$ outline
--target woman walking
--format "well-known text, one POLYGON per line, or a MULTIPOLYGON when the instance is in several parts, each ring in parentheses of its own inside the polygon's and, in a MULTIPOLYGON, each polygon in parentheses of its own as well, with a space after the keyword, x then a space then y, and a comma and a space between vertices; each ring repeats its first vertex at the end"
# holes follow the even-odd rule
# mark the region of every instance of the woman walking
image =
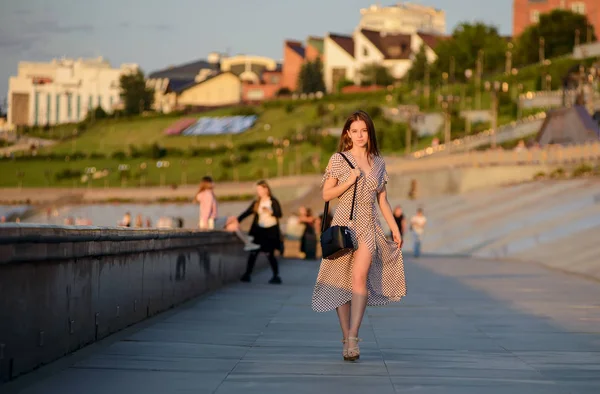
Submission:
POLYGON ((260 252, 266 253, 272 270, 272 277, 269 282, 271 284, 282 284, 279 274, 278 262, 274 255, 275 250, 281 249, 281 236, 279 224, 279 220, 282 216, 282 211, 278 200, 272 196, 271 190, 266 181, 262 180, 257 183, 256 189, 257 197, 250 205, 237 219, 237 224, 249 216, 254 215, 252 224, 249 233, 253 238, 254 243, 260 245, 260 249, 251 251, 247 263, 247 270, 241 278, 241 282, 250 282, 256 260, 260 252))
POLYGON ((350 361, 357 360, 360 356, 358 336, 366 305, 378 306, 397 301, 407 294, 401 248, 402 239, 387 198, 386 185, 388 178, 385 163, 378 150, 374 126, 368 114, 363 111, 356 111, 345 121, 337 152, 331 157, 323 179, 323 199, 329 201, 339 197, 339 203, 331 224, 349 227, 354 246, 354 251, 335 258, 322 260, 312 299, 312 310, 323 312, 336 309, 343 336, 343 359, 350 361), (387 239, 378 218, 375 203, 379 204, 379 209, 392 232, 393 242, 387 239), (353 219, 349 221, 355 186, 356 196, 353 219))
POLYGON ((211 177, 207 176, 202 178, 195 200, 199 203, 199 229, 214 229, 214 221, 217 216, 217 201, 214 192, 214 183, 211 177))

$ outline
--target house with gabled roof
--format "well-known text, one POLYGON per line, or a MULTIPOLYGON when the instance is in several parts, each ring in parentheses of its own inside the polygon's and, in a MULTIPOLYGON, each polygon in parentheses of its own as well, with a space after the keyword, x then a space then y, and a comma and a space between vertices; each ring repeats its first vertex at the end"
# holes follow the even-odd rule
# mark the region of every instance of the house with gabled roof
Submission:
POLYGON ((424 45, 428 62, 432 63, 438 58, 433 49, 442 37, 418 32, 410 34, 382 32, 365 29, 357 29, 352 36, 348 36, 330 33, 326 35, 324 47, 325 56, 324 69, 324 80, 328 92, 337 92, 339 82, 345 79, 360 85, 361 81, 360 69, 374 63, 384 65, 395 79, 399 79, 403 77, 412 65, 414 57, 424 45))
POLYGON ((280 87, 281 79, 281 64, 272 59, 260 56, 242 55, 227 57, 214 53, 209 55, 208 60, 200 60, 178 66, 172 66, 162 70, 151 73, 147 80, 147 86, 153 88, 155 93, 154 110, 165 113, 184 107, 216 107, 236 104, 242 102, 257 102, 274 97, 280 87))
POLYGON ((346 80, 355 81, 356 67, 354 53, 354 41, 353 37, 334 33, 328 33, 324 39, 324 53, 326 54, 324 64, 324 80, 326 88, 328 92, 336 92, 340 82, 346 80))

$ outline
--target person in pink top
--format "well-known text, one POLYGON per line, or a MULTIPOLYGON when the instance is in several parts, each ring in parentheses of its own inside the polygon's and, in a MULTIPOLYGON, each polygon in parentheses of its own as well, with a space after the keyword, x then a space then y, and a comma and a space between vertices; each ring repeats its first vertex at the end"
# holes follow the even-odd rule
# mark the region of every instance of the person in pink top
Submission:
POLYGON ((197 194, 195 199, 200 204, 199 211, 199 229, 214 229, 214 222, 217 216, 217 201, 213 191, 214 183, 210 176, 203 177, 197 194))

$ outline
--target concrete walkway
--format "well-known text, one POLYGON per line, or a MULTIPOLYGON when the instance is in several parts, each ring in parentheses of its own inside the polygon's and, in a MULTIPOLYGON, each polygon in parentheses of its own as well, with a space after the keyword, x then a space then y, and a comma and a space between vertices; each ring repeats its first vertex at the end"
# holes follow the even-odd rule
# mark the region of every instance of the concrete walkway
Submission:
POLYGON ((287 261, 282 266, 283 286, 267 285, 268 272, 257 273, 251 284, 237 283, 115 335, 102 342, 0 388, 1 393, 51 394, 58 393, 114 394, 215 393, 311 393, 458 393, 462 394, 527 393, 598 393, 600 389, 600 283, 546 269, 537 265, 462 258, 426 257, 414 262, 407 261, 408 295, 401 303, 382 308, 369 308, 360 334, 362 355, 359 362, 349 363, 341 361, 340 333, 335 313, 317 314, 310 310, 311 293, 318 266, 317 262, 287 261))

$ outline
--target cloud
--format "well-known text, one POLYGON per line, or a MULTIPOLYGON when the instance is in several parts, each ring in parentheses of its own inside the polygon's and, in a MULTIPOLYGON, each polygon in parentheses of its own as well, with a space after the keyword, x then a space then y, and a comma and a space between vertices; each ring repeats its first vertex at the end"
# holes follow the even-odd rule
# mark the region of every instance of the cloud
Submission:
POLYGON ((144 27, 151 30, 160 31, 169 31, 173 30, 173 26, 164 24, 152 24, 144 26, 144 27))
POLYGON ((138 29, 145 30, 158 31, 162 32, 174 30, 174 26, 162 23, 156 23, 144 24, 134 25, 127 21, 123 21, 118 24, 117 27, 123 29, 138 29))
POLYGON ((37 35, 38 34, 44 35, 49 34, 60 34, 83 33, 92 33, 95 29, 93 25, 89 24, 61 25, 57 21, 49 20, 40 20, 42 21, 37 21, 28 26, 27 29, 30 32, 37 35))
POLYGON ((56 36, 73 34, 82 35, 88 35, 94 33, 95 27, 89 24, 84 24, 62 25, 56 21, 48 20, 37 20, 29 19, 25 22, 16 25, 12 28, 6 28, 0 27, 0 49, 13 54, 22 54, 30 51, 41 52, 52 41, 56 39, 56 36))
POLYGON ((29 39, 25 37, 21 37, 14 35, 8 34, 0 28, 0 49, 1 49, 13 52, 23 52, 28 50, 33 47, 33 42, 29 39))

